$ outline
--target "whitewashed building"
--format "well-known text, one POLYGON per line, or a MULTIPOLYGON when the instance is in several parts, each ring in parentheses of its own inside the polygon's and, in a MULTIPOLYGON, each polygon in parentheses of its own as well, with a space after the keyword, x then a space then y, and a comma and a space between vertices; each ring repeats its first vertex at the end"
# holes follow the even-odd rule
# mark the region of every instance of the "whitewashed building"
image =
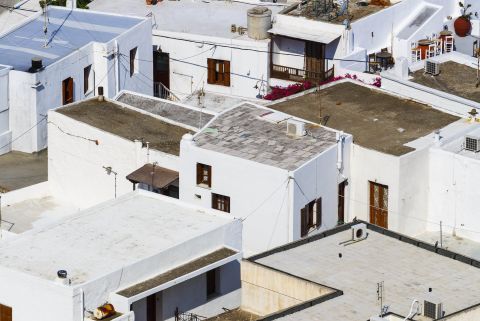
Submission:
POLYGON ((250 103, 244 103, 219 114, 198 133, 194 135, 185 135, 181 142, 180 159, 180 199, 190 203, 224 211, 225 215, 241 218, 244 225, 244 249, 247 254, 255 253, 319 232, 337 225, 338 221, 336 213, 339 206, 338 187, 345 179, 343 172, 349 172, 349 165, 351 137, 305 120, 250 103))
MULTIPOLYGON (((98 87, 103 87, 105 97, 113 97, 122 89, 130 89, 149 94, 153 92, 150 81, 152 72, 151 65, 144 60, 151 60, 150 18, 123 17, 85 10, 56 7, 48 7, 47 13, 37 13, 12 30, 0 36, 0 64, 11 67, 8 71, 8 105, 1 104, 0 141, 7 142, 2 151, 15 150, 32 153, 47 148, 47 111, 52 108, 93 96, 98 93, 98 87)), ((1 76, 0 84, 3 90, 1 99, 5 100, 5 76, 1 76)))
POLYGON ((220 299, 226 295, 233 295, 239 287, 239 260, 241 256, 241 222, 212 211, 205 211, 171 198, 144 191, 136 191, 117 199, 99 205, 42 228, 35 229, 27 233, 1 242, 0 279, 3 285, 0 289, 0 305, 3 317, 19 321, 43 320, 72 321, 94 320, 92 312, 107 302, 113 305, 117 313, 108 320, 171 320, 177 315, 196 309, 207 317, 223 311, 222 307, 233 308, 220 299))

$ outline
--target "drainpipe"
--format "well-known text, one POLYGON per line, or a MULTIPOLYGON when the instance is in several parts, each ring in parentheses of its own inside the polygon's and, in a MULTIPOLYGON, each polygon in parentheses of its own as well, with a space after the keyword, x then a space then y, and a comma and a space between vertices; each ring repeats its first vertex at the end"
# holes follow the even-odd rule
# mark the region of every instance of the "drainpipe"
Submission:
POLYGON ((114 46, 115 68, 115 91, 116 89, 114 97, 115 96, 120 92, 120 76, 119 72, 120 68, 119 67, 120 59, 119 54, 120 56, 119 49, 118 41, 114 39, 114 46))
POLYGON ((342 170, 343 164, 343 142, 345 137, 344 136, 344 132, 342 131, 336 133, 337 147, 337 168, 340 172, 342 170))
POLYGON ((85 306, 84 305, 84 293, 83 288, 80 288, 80 292, 81 306, 81 320, 84 321, 85 306))

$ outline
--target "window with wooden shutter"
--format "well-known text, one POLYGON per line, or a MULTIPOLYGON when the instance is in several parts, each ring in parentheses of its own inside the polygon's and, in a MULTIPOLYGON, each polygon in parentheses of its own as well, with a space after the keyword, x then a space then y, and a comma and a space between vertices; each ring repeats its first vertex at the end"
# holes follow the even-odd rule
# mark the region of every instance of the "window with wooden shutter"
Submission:
POLYGON ((212 208, 218 210, 230 213, 230 197, 218 194, 212 193, 212 208))
POLYGON ((196 173, 197 179, 197 185, 202 185, 210 188, 211 186, 211 167, 212 166, 199 163, 197 163, 196 171, 198 172, 196 173))
POLYGON ((230 62, 225 60, 212 59, 210 57, 207 61, 207 68, 208 70, 207 83, 210 84, 228 86, 230 86, 230 62))
POLYGON ((310 202, 303 207, 300 214, 301 218, 301 237, 307 236, 311 230, 320 227, 322 223, 322 200, 323 199, 319 198, 310 202))
POLYGON ((12 308, 4 305, 0 304, 0 321, 12 321, 12 308))
POLYGON ((73 78, 69 77, 69 78, 63 80, 62 83, 62 101, 63 105, 73 103, 74 99, 73 96, 73 78))
POLYGON ((301 237, 302 237, 306 236, 308 232, 307 223, 307 208, 305 207, 301 209, 300 217, 301 233, 301 237))

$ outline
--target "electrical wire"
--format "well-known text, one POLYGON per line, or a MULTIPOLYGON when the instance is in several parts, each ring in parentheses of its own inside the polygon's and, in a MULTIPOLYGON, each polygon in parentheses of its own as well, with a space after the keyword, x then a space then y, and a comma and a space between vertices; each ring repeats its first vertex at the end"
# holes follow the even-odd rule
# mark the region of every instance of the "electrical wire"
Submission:
POLYGON ((58 128, 59 131, 69 136, 77 138, 86 140, 87 141, 95 143, 97 146, 99 143, 100 142, 96 139, 93 139, 78 135, 67 132, 60 127, 60 126, 55 123, 51 121, 46 122, 50 124, 51 124, 58 128))
POLYGON ((15 138, 13 139, 8 143, 0 147, 0 150, 12 144, 16 141, 21 138, 29 132, 35 128, 41 123, 48 118, 46 117, 48 116, 44 116, 43 118, 34 125, 24 132, 15 138))

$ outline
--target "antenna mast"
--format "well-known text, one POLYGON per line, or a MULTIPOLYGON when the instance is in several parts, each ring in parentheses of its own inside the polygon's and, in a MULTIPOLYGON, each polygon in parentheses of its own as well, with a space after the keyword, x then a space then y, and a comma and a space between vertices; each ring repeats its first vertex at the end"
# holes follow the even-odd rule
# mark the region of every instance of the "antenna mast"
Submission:
POLYGON ((48 0, 42 0, 41 2, 40 0, 40 5, 43 11, 44 19, 44 24, 43 28, 44 36, 44 43, 43 47, 46 48, 48 47, 48 40, 47 36, 48 30, 48 0))

